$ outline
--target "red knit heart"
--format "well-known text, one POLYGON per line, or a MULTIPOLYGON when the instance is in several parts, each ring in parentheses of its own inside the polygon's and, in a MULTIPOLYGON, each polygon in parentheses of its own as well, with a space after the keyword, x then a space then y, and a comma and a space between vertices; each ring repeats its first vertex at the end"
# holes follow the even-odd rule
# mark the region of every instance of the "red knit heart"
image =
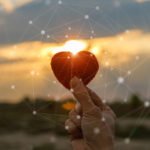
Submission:
POLYGON ((51 66, 54 73, 59 82, 63 84, 66 88, 70 89, 70 80, 75 76, 81 79, 82 79, 83 83, 86 85, 94 78, 99 68, 99 66, 96 57, 91 53, 87 51, 81 51, 74 55, 70 52, 60 52, 54 55, 51 61, 51 66))

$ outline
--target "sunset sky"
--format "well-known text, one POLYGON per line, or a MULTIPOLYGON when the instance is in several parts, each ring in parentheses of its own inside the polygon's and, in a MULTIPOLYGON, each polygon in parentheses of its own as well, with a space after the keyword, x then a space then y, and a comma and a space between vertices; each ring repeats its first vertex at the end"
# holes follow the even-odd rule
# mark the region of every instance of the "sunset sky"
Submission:
MULTIPOLYGON (((77 42, 81 42, 81 50, 84 43, 83 47, 94 53, 99 61, 100 69, 94 80, 88 85, 101 96, 103 100, 112 100, 116 98, 123 98, 124 102, 133 93, 138 93, 143 97, 147 99, 150 98, 150 81, 149 77, 150 59, 150 0, 4 0, 0 0, 0 101, 4 101, 15 102, 25 96, 29 96, 34 98, 39 97, 53 97, 57 100, 60 100, 71 94, 58 82, 54 76, 50 67, 50 61, 55 52, 66 50, 66 41, 74 40, 77 42)), ((69 49, 73 50, 73 46, 69 49)))

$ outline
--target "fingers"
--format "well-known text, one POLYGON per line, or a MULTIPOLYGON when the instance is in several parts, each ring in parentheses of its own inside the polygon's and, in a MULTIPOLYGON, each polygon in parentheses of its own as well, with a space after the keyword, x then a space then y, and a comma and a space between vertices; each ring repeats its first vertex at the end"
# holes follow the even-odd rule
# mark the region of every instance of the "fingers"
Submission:
POLYGON ((97 106, 102 110, 104 110, 105 106, 105 105, 102 101, 100 97, 93 91, 89 88, 87 86, 87 89, 91 98, 96 106, 97 106))
POLYGON ((84 85, 82 81, 76 77, 72 78, 71 82, 70 82, 72 90, 74 91, 72 92, 75 97, 77 100, 81 105, 83 112, 83 113, 89 111, 94 107, 95 107, 95 105, 91 99, 91 98, 86 87, 84 85))
POLYGON ((69 116, 70 120, 78 127, 81 128, 81 115, 79 114, 74 110, 72 110, 71 112, 70 110, 69 116))
POLYGON ((72 141, 74 139, 78 139, 82 138, 82 133, 80 128, 78 128, 72 120, 68 119, 69 120, 66 120, 65 124, 65 128, 71 136, 72 141))
POLYGON ((71 134, 75 132, 76 132, 77 128, 75 124, 69 119, 67 121, 66 119, 65 125, 65 129, 71 134))
POLYGON ((79 104, 75 106, 77 107, 71 111, 70 111, 69 115, 69 119, 66 121, 65 126, 66 130, 71 134, 72 141, 74 139, 78 139, 82 137, 81 124, 81 118, 80 114, 81 110, 80 112, 81 108, 79 104))
POLYGON ((116 121, 116 116, 112 109, 107 105, 103 103, 99 96, 93 91, 89 88, 87 87, 89 94, 90 95, 92 100, 93 100, 94 104, 98 106, 101 110, 108 113, 112 115, 112 116, 116 121))

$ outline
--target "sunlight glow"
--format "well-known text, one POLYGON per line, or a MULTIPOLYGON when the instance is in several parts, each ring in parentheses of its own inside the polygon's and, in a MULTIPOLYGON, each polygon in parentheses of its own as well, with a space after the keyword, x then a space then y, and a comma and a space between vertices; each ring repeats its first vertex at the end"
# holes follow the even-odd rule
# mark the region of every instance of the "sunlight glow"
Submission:
POLYGON ((92 47, 90 51, 97 56, 100 52, 101 51, 100 47, 93 47, 93 49, 92 47))
POLYGON ((71 41, 67 41, 64 45, 64 49, 65 51, 69 51, 73 53, 73 54, 77 54, 79 51, 84 50, 87 48, 87 43, 83 41, 79 40, 69 40, 71 41))
MULTIPOLYGON (((87 41, 79 40, 70 40, 60 45, 51 47, 50 49, 49 47, 49 51, 50 51, 52 55, 57 53, 59 52, 68 51, 72 53, 74 55, 75 55, 80 51, 84 50, 88 47, 88 43, 87 41)), ((46 49, 45 54, 47 53, 48 55, 48 51, 46 49)))
MULTIPOLYGON (((43 88, 48 89, 44 85, 48 78, 53 81, 54 79, 50 70, 50 63, 51 59, 56 53, 60 52, 67 51, 64 47, 65 43, 51 43, 36 41, 29 41, 31 42, 17 43, 19 44, 1 45, 0 48, 0 58, 1 56, 0 71, 1 77, 0 81, 0 85, 1 99, 9 99, 9 98, 14 100, 22 98, 22 95, 26 95, 26 93, 32 96, 32 90, 29 88, 32 83, 30 78, 35 80, 34 85, 39 89, 43 88), (18 89, 19 86, 19 92, 11 92, 18 89), (18 76, 15 75, 18 74, 18 76)), ((92 52, 96 56, 99 63, 102 68, 106 68, 112 70, 116 70, 122 66, 127 66, 126 70, 125 72, 127 76, 132 75, 134 70, 132 70, 132 65, 130 69, 127 65, 134 61, 138 64, 143 60, 143 56, 147 56, 145 61, 149 60, 150 52, 150 43, 149 45, 150 38, 150 34, 144 32, 140 30, 131 30, 128 34, 124 32, 114 36, 99 38, 96 39, 78 40, 86 44, 87 46, 85 50, 92 52), (122 41, 119 40, 118 37, 124 37, 124 40, 122 41)), ((58 93, 55 83, 50 81, 52 90, 54 90, 58 93)), ((64 90, 58 97, 65 99, 65 96, 67 96, 67 91, 64 97, 64 90)), ((67 109, 71 108, 72 105, 68 104, 64 106, 67 109)), ((46 90, 43 96, 47 95, 48 91, 46 90)), ((140 73, 138 78, 140 81, 140 73)), ((103 74, 100 74, 101 78, 103 74)))

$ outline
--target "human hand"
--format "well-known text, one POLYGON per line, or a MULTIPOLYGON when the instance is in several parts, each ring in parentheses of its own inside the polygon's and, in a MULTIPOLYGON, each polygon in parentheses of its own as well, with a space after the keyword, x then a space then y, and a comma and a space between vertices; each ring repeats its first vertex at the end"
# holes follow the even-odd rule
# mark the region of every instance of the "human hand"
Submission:
POLYGON ((115 119, 115 115, 113 112, 106 104, 102 103, 101 99, 92 91, 89 88, 85 87, 82 81, 76 77, 74 77, 71 81, 72 92, 74 96, 78 102, 76 105, 75 109, 72 110, 69 114, 69 119, 66 121, 65 126, 72 138, 72 145, 74 150, 113 150, 114 148, 114 131, 115 119))

